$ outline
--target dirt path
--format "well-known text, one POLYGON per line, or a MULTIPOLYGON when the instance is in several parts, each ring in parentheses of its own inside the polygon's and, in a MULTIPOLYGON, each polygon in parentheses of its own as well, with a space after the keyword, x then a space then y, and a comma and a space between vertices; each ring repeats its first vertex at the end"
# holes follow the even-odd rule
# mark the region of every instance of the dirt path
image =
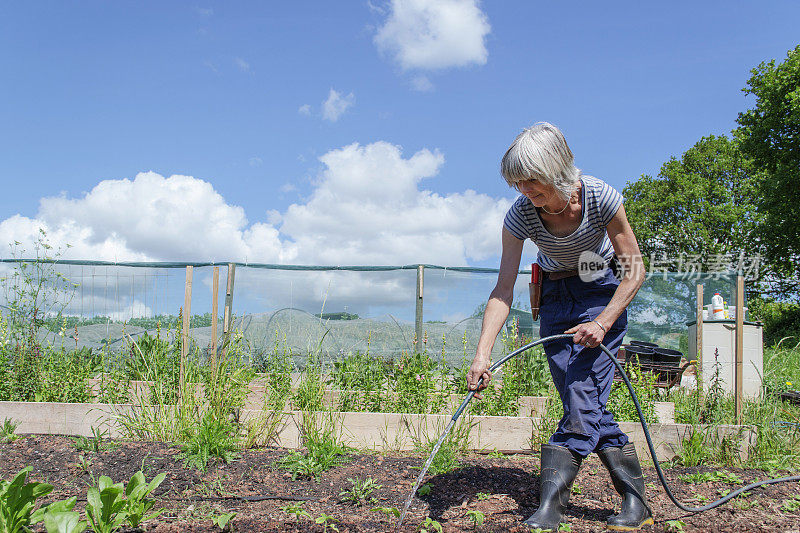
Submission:
MULTIPOLYGON (((168 475, 156 493, 157 505, 168 509, 161 517, 146 524, 145 531, 170 532, 219 532, 209 518, 222 512, 237 512, 232 524, 237 532, 266 532, 323 531, 323 526, 306 517, 298 521, 280 508, 296 502, 315 519, 324 513, 335 518, 340 531, 389 532, 396 521, 370 509, 377 506, 402 508, 424 458, 413 456, 370 454, 353 455, 348 462, 323 474, 319 480, 292 480, 290 475, 270 465, 288 452, 284 449, 266 448, 246 451, 230 464, 213 464, 205 474, 183 468, 176 447, 161 443, 123 441, 114 448, 96 453, 79 452, 68 437, 31 435, 0 447, 0 478, 7 480, 25 466, 33 466, 31 480, 48 482, 56 487, 47 502, 78 495, 78 508, 83 509, 87 487, 102 474, 116 482, 126 480, 142 468, 148 480, 163 471, 168 475), (378 502, 359 507, 340 501, 339 493, 352 487, 349 478, 370 476, 382 487, 373 493, 378 502), (244 496, 271 496, 277 498, 255 502, 213 499, 229 493, 244 496), (88 470, 81 466, 81 454, 89 463, 88 470)), ((415 532, 427 515, 441 523, 445 532, 475 530, 466 513, 471 509, 483 512, 487 521, 477 530, 487 532, 525 532, 520 522, 534 510, 538 501, 538 455, 495 458, 471 454, 459 470, 429 478, 431 494, 415 499, 402 531, 415 532)), ((782 484, 759 489, 726 505, 700 515, 687 515, 672 505, 657 482, 653 468, 644 469, 656 522, 651 531, 672 531, 667 521, 682 520, 684 531, 725 532, 758 531, 800 531, 800 510, 789 511, 800 506, 783 503, 800 497, 800 484, 782 484)), ((606 471, 594 455, 582 465, 566 517, 572 532, 605 531, 605 520, 619 503, 606 471)), ((721 492, 736 486, 718 482, 688 484, 677 479, 679 475, 717 470, 710 468, 672 468, 667 471, 679 499, 696 506, 705 498, 717 499, 721 492)), ((768 476, 757 470, 727 469, 748 483, 768 476)))

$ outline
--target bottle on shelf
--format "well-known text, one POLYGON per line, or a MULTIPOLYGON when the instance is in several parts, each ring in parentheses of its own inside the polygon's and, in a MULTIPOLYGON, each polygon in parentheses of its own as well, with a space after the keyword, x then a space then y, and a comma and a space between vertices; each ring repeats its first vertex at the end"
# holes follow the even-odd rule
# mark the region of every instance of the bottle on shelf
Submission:
POLYGON ((711 315, 711 320, 721 320, 725 319, 725 312, 724 301, 722 297, 719 293, 715 293, 711 301, 712 310, 711 315))

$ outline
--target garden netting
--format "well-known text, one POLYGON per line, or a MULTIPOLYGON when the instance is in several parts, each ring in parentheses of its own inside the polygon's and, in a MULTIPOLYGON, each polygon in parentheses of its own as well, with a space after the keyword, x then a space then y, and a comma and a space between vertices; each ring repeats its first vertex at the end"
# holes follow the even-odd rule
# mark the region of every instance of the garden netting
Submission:
MULTIPOLYGON (((414 351, 418 265, 375 267, 323 267, 253 264, 236 264, 233 297, 233 330, 243 336, 247 353, 255 359, 278 350, 290 350, 299 365, 312 353, 328 360, 359 351, 394 358, 414 351)), ((40 340, 69 349, 83 348, 121 350, 127 337, 172 333, 179 327, 178 316, 184 302, 187 263, 111 263, 91 261, 36 262, 28 260, 3 260, 0 264, 0 308, 6 318, 23 295, 26 284, 40 280, 41 324, 38 333, 40 340)), ((480 331, 483 308, 497 278, 497 269, 424 265, 421 348, 455 366, 472 359, 480 331)), ((695 319, 697 283, 703 283, 706 304, 717 291, 731 303, 734 293, 735 273, 716 274, 651 272, 628 310, 629 330, 627 339, 655 342, 663 346, 686 350, 687 322, 695 319)), ((207 350, 211 342, 211 324, 213 263, 190 263, 193 268, 190 336, 199 348, 207 350)), ((528 288, 530 272, 522 269, 515 287, 512 311, 494 349, 495 356, 503 351, 503 334, 538 338, 538 324, 531 321, 528 288)), ((219 266, 218 326, 220 344, 228 265, 219 266)))

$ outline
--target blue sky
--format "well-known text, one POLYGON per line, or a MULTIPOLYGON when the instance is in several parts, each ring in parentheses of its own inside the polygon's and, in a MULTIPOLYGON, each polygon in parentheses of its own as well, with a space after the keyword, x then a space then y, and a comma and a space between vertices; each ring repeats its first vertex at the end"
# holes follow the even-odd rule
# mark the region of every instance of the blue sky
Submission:
POLYGON ((42 225, 56 244, 72 244, 71 256, 88 259, 229 260, 315 264, 390 264, 497 265, 501 216, 514 196, 499 176, 499 158, 522 127, 549 120, 563 129, 580 168, 620 189, 643 173, 655 174, 669 156, 677 156, 705 135, 729 133, 738 113, 754 103, 741 92, 752 68, 775 57, 779 62, 799 41, 800 2, 577 2, 428 0, 353 2, 16 2, 0 7, 0 145, 0 171, 6 191, 0 198, 0 240, 28 242, 42 225))

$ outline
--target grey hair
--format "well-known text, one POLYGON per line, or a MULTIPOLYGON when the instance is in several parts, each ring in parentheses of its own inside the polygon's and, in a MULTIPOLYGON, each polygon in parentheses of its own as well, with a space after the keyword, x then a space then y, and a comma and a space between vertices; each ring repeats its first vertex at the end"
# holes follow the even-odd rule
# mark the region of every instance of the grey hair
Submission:
POLYGON ((574 164, 574 157, 561 131, 555 126, 546 122, 541 122, 521 131, 502 158, 501 173, 510 187, 514 187, 518 182, 534 179, 553 186, 564 200, 570 198, 581 172, 574 164))

